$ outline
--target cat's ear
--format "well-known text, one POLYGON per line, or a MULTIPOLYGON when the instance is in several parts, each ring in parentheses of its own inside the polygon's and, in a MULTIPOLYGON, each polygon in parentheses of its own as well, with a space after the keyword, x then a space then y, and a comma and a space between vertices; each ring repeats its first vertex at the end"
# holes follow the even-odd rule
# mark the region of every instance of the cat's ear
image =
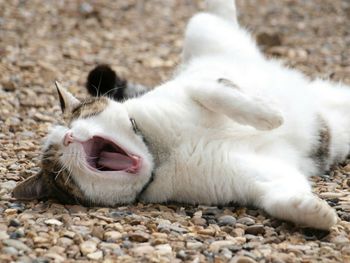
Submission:
POLYGON ((59 82, 55 81, 55 85, 57 90, 60 102, 61 109, 63 113, 70 112, 77 106, 80 104, 80 101, 69 92, 63 87, 61 86, 59 82))
POLYGON ((12 194, 13 197, 19 200, 31 200, 40 199, 44 198, 49 197, 50 194, 48 186, 45 183, 44 177, 42 172, 39 172, 38 174, 30 177, 24 181, 20 183, 13 189, 12 194))

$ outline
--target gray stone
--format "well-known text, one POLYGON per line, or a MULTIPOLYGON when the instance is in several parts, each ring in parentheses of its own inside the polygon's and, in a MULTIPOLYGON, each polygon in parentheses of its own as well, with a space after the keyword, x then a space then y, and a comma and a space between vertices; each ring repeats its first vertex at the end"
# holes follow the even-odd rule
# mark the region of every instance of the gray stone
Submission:
POLYGON ((12 247, 3 247, 1 251, 2 253, 10 255, 18 255, 18 250, 16 248, 12 247))
POLYGON ((256 224, 255 223, 255 222, 256 221, 251 218, 247 217, 243 217, 239 219, 238 218, 237 223, 238 223, 249 226, 252 225, 256 224))
POLYGON ((218 218, 218 224, 221 226, 234 226, 236 222, 236 218, 232 216, 228 215, 223 215, 218 218))
POLYGON ((18 240, 10 239, 6 240, 3 240, 3 243, 8 246, 11 247, 13 247, 20 251, 28 252, 32 250, 32 249, 27 246, 27 245, 22 242, 18 240))
POLYGON ((258 225, 259 224, 255 225, 249 226, 245 229, 245 233, 248 234, 255 235, 262 234, 262 236, 265 232, 265 229, 263 225, 258 225))

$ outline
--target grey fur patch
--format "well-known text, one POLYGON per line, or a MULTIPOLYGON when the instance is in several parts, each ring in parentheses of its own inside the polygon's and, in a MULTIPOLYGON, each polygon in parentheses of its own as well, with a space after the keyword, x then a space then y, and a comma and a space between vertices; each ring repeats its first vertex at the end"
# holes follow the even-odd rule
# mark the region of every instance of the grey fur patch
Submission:
POLYGON ((318 142, 315 147, 311 154, 311 157, 314 161, 318 168, 320 173, 327 171, 329 168, 330 149, 331 133, 329 126, 322 116, 318 114, 317 120, 319 128, 318 129, 318 142))

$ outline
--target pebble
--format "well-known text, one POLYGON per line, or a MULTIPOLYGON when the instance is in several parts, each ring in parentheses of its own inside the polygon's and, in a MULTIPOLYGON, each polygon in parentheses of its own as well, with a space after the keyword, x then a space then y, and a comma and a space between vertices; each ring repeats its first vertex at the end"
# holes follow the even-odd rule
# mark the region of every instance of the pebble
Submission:
POLYGON ((25 235, 23 228, 20 228, 15 231, 16 232, 11 233, 10 238, 12 239, 16 239, 24 237, 25 235))
POLYGON ((25 244, 21 241, 12 239, 7 239, 9 240, 3 240, 3 243, 8 246, 11 247, 13 247, 20 251, 28 252, 31 251, 31 248, 30 248, 25 244))
MULTIPOLYGON (((52 259, 55 262, 64 262, 66 258, 57 253, 53 253, 49 252, 50 253, 47 253, 43 256, 46 258, 52 259)), ((52 261, 47 261, 50 262, 52 261)))
POLYGON ((134 253, 136 255, 141 256, 147 254, 149 254, 155 251, 155 248, 149 245, 141 245, 143 246, 138 246, 134 248, 131 249, 132 253, 134 253))
POLYGON ((67 247, 73 244, 75 242, 71 239, 66 237, 60 237, 57 241, 57 245, 64 247, 67 247))
POLYGON ((61 226, 63 223, 60 221, 56 219, 50 219, 43 221, 46 223, 44 224, 50 225, 61 226))
POLYGON ((183 250, 181 250, 176 253, 176 257, 184 261, 184 259, 185 261, 188 257, 187 253, 183 250))
POLYGON ((245 256, 239 256, 234 258, 229 262, 232 263, 258 263, 255 260, 249 257, 245 256))
POLYGON ((98 260, 102 259, 103 255, 103 252, 101 251, 95 251, 97 252, 90 253, 86 255, 87 257, 88 258, 92 260, 98 260))
POLYGON ((9 238, 9 236, 6 231, 0 231, 0 240, 4 240, 9 238))
POLYGON ((189 241, 186 243, 186 247, 189 249, 197 250, 203 247, 203 244, 201 242, 195 241, 189 241))
POLYGON ((245 225, 249 226, 252 225, 254 225, 255 224, 255 220, 251 218, 247 217, 243 217, 239 219, 235 222, 245 225))
POLYGON ((212 242, 209 246, 209 251, 213 252, 214 253, 218 253, 219 251, 220 250, 224 248, 229 248, 236 245, 236 242, 229 240, 219 240, 221 241, 216 241, 212 242))
POLYGON ((10 226, 15 227, 19 227, 21 224, 19 220, 15 218, 14 218, 10 220, 9 225, 10 226))
POLYGON ((82 243, 81 243, 79 247, 82 254, 85 255, 92 253, 96 251, 97 247, 96 243, 91 241, 86 241, 82 243))
POLYGON ((131 241, 138 242, 145 242, 149 240, 150 236, 149 234, 144 232, 138 231, 135 232, 128 235, 128 236, 131 241))
MULTIPOLYGON (((10 180, 5 182, 4 182, 0 184, 0 189, 5 189, 9 191, 13 190, 13 189, 17 184, 17 182, 12 180, 10 180)), ((10 169, 12 169, 11 166, 10 169)))
POLYGON ((157 252, 157 254, 164 256, 170 256, 172 253, 172 249, 170 245, 168 244, 163 244, 155 246, 155 248, 157 252))
POLYGON ((205 226, 207 222, 206 221, 204 218, 200 217, 193 217, 191 220, 192 223, 196 225, 203 226, 205 226))
POLYGON ((265 229, 263 225, 261 225, 257 224, 257 225, 248 226, 245 230, 245 233, 248 234, 254 235, 263 234, 265 233, 265 229))
POLYGON ((104 233, 104 240, 105 240, 109 242, 113 242, 117 241, 117 240, 122 238, 122 234, 120 232, 116 231, 108 231, 104 233))
POLYGON ((218 224, 221 226, 234 226, 236 222, 236 218, 232 216, 228 215, 223 215, 218 218, 218 224))
POLYGON ((18 250, 16 248, 12 247, 3 247, 1 251, 2 253, 12 255, 18 255, 18 250))

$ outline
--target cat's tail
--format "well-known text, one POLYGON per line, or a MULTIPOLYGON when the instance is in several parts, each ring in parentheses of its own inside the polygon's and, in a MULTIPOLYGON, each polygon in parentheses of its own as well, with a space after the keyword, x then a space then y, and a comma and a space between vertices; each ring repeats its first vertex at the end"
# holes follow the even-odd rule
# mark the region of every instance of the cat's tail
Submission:
POLYGON ((103 64, 97 66, 88 74, 86 86, 87 90, 91 96, 97 97, 102 96, 106 96, 118 101, 123 101, 129 98, 136 97, 141 95, 147 91, 147 89, 144 85, 130 83, 126 80, 119 77, 115 71, 108 65, 103 64))
POLYGON ((206 0, 206 7, 208 12, 216 15, 228 20, 232 21, 232 19, 235 23, 239 23, 237 21, 237 12, 235 0, 206 0))

